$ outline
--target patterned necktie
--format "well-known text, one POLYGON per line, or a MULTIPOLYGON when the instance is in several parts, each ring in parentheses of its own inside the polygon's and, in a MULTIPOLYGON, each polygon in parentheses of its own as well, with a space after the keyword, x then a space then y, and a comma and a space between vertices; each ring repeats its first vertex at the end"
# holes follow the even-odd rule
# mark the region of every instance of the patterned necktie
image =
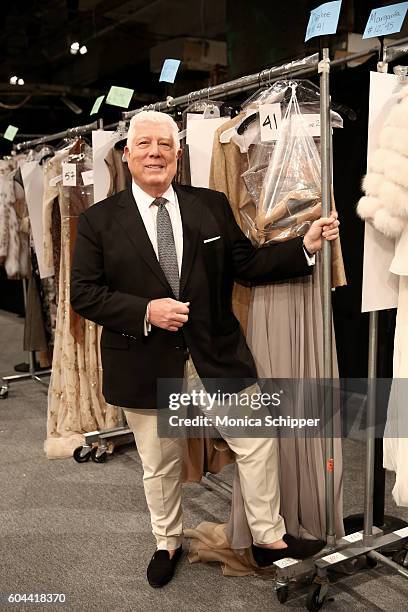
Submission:
POLYGON ((171 287, 176 298, 179 299, 179 272, 175 245, 173 231, 170 217, 165 205, 167 200, 161 197, 155 199, 152 204, 158 206, 157 217, 157 238, 159 261, 161 267, 171 287))

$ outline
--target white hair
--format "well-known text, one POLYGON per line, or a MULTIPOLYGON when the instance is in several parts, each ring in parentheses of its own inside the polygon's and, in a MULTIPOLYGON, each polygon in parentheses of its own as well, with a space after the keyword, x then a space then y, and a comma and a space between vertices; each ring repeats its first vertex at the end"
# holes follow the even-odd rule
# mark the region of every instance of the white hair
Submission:
POLYGON ((127 138, 127 145, 129 149, 131 149, 131 145, 136 136, 139 123, 152 122, 166 124, 171 128, 173 138, 176 148, 179 148, 180 143, 178 126, 171 116, 165 113, 156 111, 141 111, 132 117, 130 123, 127 138))

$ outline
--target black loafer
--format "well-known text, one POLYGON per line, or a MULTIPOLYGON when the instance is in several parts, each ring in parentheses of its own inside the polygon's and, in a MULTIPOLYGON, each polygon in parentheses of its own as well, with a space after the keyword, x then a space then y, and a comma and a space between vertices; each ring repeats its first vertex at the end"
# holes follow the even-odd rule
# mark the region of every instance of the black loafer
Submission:
POLYGON ((273 549, 260 547, 253 544, 252 547, 252 551, 254 559, 258 567, 266 567, 271 565, 275 562, 285 558, 302 559, 314 556, 316 554, 325 547, 325 542, 320 540, 311 540, 296 538, 288 534, 285 534, 282 539, 287 544, 287 548, 279 549, 273 549))
POLYGON ((157 550, 154 554, 147 568, 147 578, 151 587, 156 588, 162 587, 170 581, 173 577, 176 566, 182 554, 182 546, 180 546, 175 552, 171 560, 168 550, 157 550))

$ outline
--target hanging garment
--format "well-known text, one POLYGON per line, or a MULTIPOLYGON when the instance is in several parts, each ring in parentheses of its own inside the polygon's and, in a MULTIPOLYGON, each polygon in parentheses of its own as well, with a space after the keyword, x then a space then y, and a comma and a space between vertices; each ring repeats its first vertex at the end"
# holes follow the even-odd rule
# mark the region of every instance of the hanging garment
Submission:
POLYGON ((108 197, 123 190, 131 188, 132 179, 127 164, 123 159, 123 151, 126 141, 120 140, 112 146, 112 147, 105 157, 105 162, 108 166, 110 178, 110 183, 107 197, 108 197))
MULTIPOLYGON (((323 377, 323 336, 321 282, 321 263, 318 257, 312 277, 248 289, 239 285, 236 294, 241 301, 234 304, 234 310, 244 327, 248 316, 247 339, 261 377, 302 379, 323 377)), ((305 439, 294 435, 293 438, 280 438, 281 513, 285 520, 287 531, 297 537, 325 538, 325 475, 324 440, 316 438, 305 439)), ((243 136, 238 134, 236 129, 246 118, 246 112, 220 127, 215 135, 210 186, 224 192, 228 198, 236 219, 243 229, 249 233, 248 218, 255 220, 257 211, 254 200, 254 190, 249 194, 242 177, 251 167, 256 170, 259 159, 256 148, 260 143, 258 122, 252 122, 249 132, 243 136)), ((224 530, 231 549, 246 549, 252 541, 243 510, 239 488, 239 480, 234 478, 234 503, 229 523, 224 530)), ((340 537, 343 533, 342 510, 342 470, 341 439, 335 439, 335 522, 336 532, 340 537)), ((332 270, 333 286, 340 286, 346 282, 340 244, 338 240, 332 243, 332 270)), ((206 552, 211 537, 208 533, 204 544, 202 528, 190 531, 195 551, 203 546, 206 552)), ((337 358, 333 349, 333 373, 337 376, 337 358)))
POLYGON ((68 149, 61 151, 45 165, 44 182, 44 215, 48 222, 44 227, 47 233, 45 235, 46 255, 52 260, 53 253, 50 214, 54 200, 57 199, 61 216, 61 254, 59 280, 59 294, 55 341, 50 385, 48 399, 47 439, 44 446, 48 458, 71 457, 74 449, 84 443, 83 433, 111 427, 117 425, 117 408, 106 403, 102 395, 102 372, 99 346, 100 328, 92 322, 84 320, 73 312, 70 306, 70 281, 71 259, 76 233, 77 216, 94 202, 92 186, 84 186, 81 173, 92 168, 92 155, 90 149, 81 139, 68 149), (76 186, 70 187, 63 186, 61 181, 51 181, 62 174, 62 161, 68 161, 76 164, 76 186))
POLYGON ((397 95, 381 130, 378 149, 373 153, 368 171, 363 183, 365 194, 359 201, 357 212, 361 218, 373 224, 376 229, 385 235, 395 239, 395 254, 389 270, 399 277, 398 305, 394 344, 393 379, 388 407, 387 420, 384 435, 384 468, 396 472, 396 479, 393 491, 394 501, 400 506, 408 506, 408 474, 406 458, 408 451, 408 420, 406 406, 406 387, 405 382, 408 377, 408 361, 406 348, 408 341, 408 147, 408 86, 406 86, 397 95))
MULTIPOLYGON (((208 428, 204 428, 200 438, 188 436, 186 441, 183 465, 182 478, 184 482, 200 482, 203 475, 209 472, 213 474, 218 473, 222 470, 225 465, 232 464, 235 460, 235 456, 229 447, 222 438, 219 438, 217 433, 213 432, 214 436, 208 437, 208 428)), ((221 103, 206 100, 192 103, 184 112, 182 127, 186 135, 187 131, 187 118, 194 114, 201 118, 208 107, 218 109, 221 103)), ((183 147, 183 155, 179 161, 178 170, 178 177, 182 185, 191 185, 190 146, 186 141, 183 147)))
POLYGON ((7 276, 11 279, 20 277, 20 241, 19 224, 16 212, 14 207, 15 203, 15 198, 13 178, 14 164, 11 160, 0 160, 0 264, 4 266, 7 276))

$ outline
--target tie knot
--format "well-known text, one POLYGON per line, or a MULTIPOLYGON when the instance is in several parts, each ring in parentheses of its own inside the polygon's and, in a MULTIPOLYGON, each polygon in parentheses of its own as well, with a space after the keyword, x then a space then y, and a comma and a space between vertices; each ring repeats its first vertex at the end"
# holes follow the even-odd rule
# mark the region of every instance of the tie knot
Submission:
POLYGON ((157 198, 151 203, 159 207, 163 207, 166 203, 167 202, 166 198, 161 197, 157 198))

